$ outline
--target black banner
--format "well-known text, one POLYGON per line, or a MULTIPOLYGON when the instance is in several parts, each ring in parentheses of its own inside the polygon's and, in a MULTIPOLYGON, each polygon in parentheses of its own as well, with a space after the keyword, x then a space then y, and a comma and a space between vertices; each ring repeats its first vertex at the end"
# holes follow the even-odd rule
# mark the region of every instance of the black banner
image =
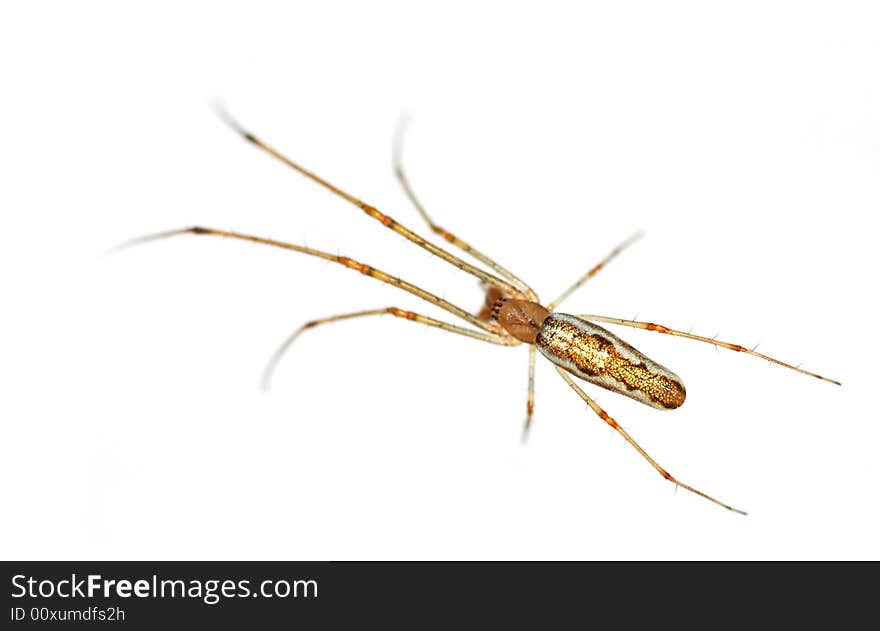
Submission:
POLYGON ((506 620, 552 628, 576 621, 583 625, 597 623, 610 616, 619 622, 680 622, 709 615, 736 618, 760 610, 765 624, 775 620, 789 624, 799 612, 814 615, 833 604, 838 625, 872 601, 871 581, 859 582, 851 564, 639 563, 459 563, 239 562, 3 562, 5 608, 3 629, 32 628, 61 624, 91 624, 153 629, 216 625, 250 628, 254 625, 319 628, 397 620, 414 629, 443 620, 464 627, 479 621, 494 625, 506 620))

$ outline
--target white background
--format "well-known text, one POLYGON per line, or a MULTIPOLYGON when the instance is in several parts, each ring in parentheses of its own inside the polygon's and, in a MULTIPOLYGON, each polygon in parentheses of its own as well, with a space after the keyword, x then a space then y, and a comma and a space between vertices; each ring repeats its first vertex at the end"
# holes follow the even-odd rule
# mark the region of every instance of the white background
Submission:
POLYGON ((107 3, 5 3, 0 20, 0 193, 3 284, 0 556, 7 558, 317 559, 878 558, 877 267, 880 47, 874 3, 473 3, 107 3), (440 222, 520 274, 548 301, 636 228, 647 236, 569 300, 564 310, 646 319, 747 345, 843 381, 843 388, 703 344, 627 329, 614 330, 684 378, 688 403, 675 412, 659 412, 603 390, 587 388, 673 475, 751 513, 738 517, 669 484, 579 401, 544 360, 538 365, 536 422, 528 446, 519 443, 525 405, 526 349, 494 347, 387 317, 336 324, 304 335, 280 368, 272 394, 259 393, 259 371, 276 345, 300 323, 319 316, 391 305, 448 318, 416 298, 317 259, 238 242, 189 235, 102 257, 111 246, 148 232, 199 224, 290 240, 359 258, 475 310, 482 300, 477 284, 249 146, 220 123, 208 105, 218 95, 248 127, 304 164, 419 231, 425 230, 391 177, 389 140, 400 111, 414 115, 405 157, 415 188, 440 222))

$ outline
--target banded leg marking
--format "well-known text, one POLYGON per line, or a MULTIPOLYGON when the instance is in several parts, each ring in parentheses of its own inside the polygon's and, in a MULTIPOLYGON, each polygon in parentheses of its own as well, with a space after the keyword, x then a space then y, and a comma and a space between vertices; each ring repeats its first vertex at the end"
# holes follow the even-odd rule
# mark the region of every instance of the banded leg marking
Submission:
POLYGON ((825 377, 779 360, 739 345, 672 329, 665 326, 649 322, 645 322, 595 315, 578 315, 578 317, 588 321, 616 324, 676 336, 707 343, 734 351, 748 354, 765 360, 772 363, 818 379, 838 385, 842 385, 839 381, 825 377))
POLYGON ((557 371, 568 384, 590 407, 603 421, 624 437, 626 441, 636 449, 658 472, 663 477, 674 484, 729 510, 744 515, 748 513, 724 503, 695 488, 680 482, 660 465, 611 417, 591 398, 574 382, 571 376, 561 368, 556 367, 557 371))
POLYGON ((523 429, 522 438, 523 443, 527 440, 531 425, 534 411, 534 390, 535 374, 536 346, 533 344, 529 346, 529 354, 527 408, 527 413, 523 429))
POLYGON ((272 378, 279 362, 296 339, 306 330, 325 324, 362 317, 385 315, 389 314, 396 317, 434 327, 442 330, 498 345, 511 346, 519 344, 518 340, 511 338, 505 338, 475 331, 454 325, 419 314, 394 307, 359 311, 312 320, 305 323, 288 336, 273 354, 265 367, 262 377, 261 383, 263 391, 268 391, 270 387, 272 378))
POLYGON ((413 243, 465 272, 474 276, 486 283, 498 287, 510 295, 522 296, 522 292, 517 287, 470 264, 434 244, 398 223, 394 219, 356 197, 348 193, 295 162, 248 131, 218 104, 216 108, 219 117, 246 140, 269 155, 362 210, 366 214, 413 243))
POLYGON ((537 302, 538 298, 536 293, 523 281, 511 272, 478 250, 455 235, 436 224, 427 212, 415 193, 404 170, 402 158, 403 148, 403 138, 405 131, 405 126, 402 120, 398 125, 395 135, 393 153, 394 172, 407 197, 433 232, 487 266, 514 285, 530 300, 537 302))
POLYGON ((310 248, 281 241, 235 232, 194 226, 181 229, 147 235, 129 241, 115 248, 115 251, 143 243, 185 234, 208 235, 232 238, 271 246, 298 252, 335 262, 385 283, 397 287, 445 310, 489 333, 505 338, 514 339, 498 325, 490 322, 483 321, 461 308, 417 286, 353 259, 310 248))
POLYGON ((567 289, 555 300, 546 307, 551 312, 568 297, 594 276, 613 259, 635 242, 640 239, 643 233, 637 232, 620 244, 603 259, 595 265, 572 285, 567 289))

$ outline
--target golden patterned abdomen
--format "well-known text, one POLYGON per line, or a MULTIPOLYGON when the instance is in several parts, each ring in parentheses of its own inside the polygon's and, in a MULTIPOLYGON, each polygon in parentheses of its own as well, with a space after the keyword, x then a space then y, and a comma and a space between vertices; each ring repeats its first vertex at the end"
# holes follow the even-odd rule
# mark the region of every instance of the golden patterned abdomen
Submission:
POLYGON ((675 409, 685 401, 686 392, 680 378, 668 369, 650 359, 606 329, 571 315, 552 313, 542 322, 535 343, 540 352, 552 362, 586 381, 632 398, 657 409, 675 409))

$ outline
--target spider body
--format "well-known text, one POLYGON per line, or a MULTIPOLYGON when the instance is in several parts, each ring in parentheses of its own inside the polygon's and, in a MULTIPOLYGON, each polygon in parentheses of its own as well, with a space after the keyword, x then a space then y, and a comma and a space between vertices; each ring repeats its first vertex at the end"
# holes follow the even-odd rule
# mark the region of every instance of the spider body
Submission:
POLYGON ((588 382, 631 398, 656 409, 675 409, 684 403, 686 393, 682 381, 676 374, 648 357, 623 340, 606 329, 573 315, 549 311, 537 302, 500 297, 495 300, 490 315, 511 335, 519 341, 534 345, 541 354, 555 365, 588 382))

